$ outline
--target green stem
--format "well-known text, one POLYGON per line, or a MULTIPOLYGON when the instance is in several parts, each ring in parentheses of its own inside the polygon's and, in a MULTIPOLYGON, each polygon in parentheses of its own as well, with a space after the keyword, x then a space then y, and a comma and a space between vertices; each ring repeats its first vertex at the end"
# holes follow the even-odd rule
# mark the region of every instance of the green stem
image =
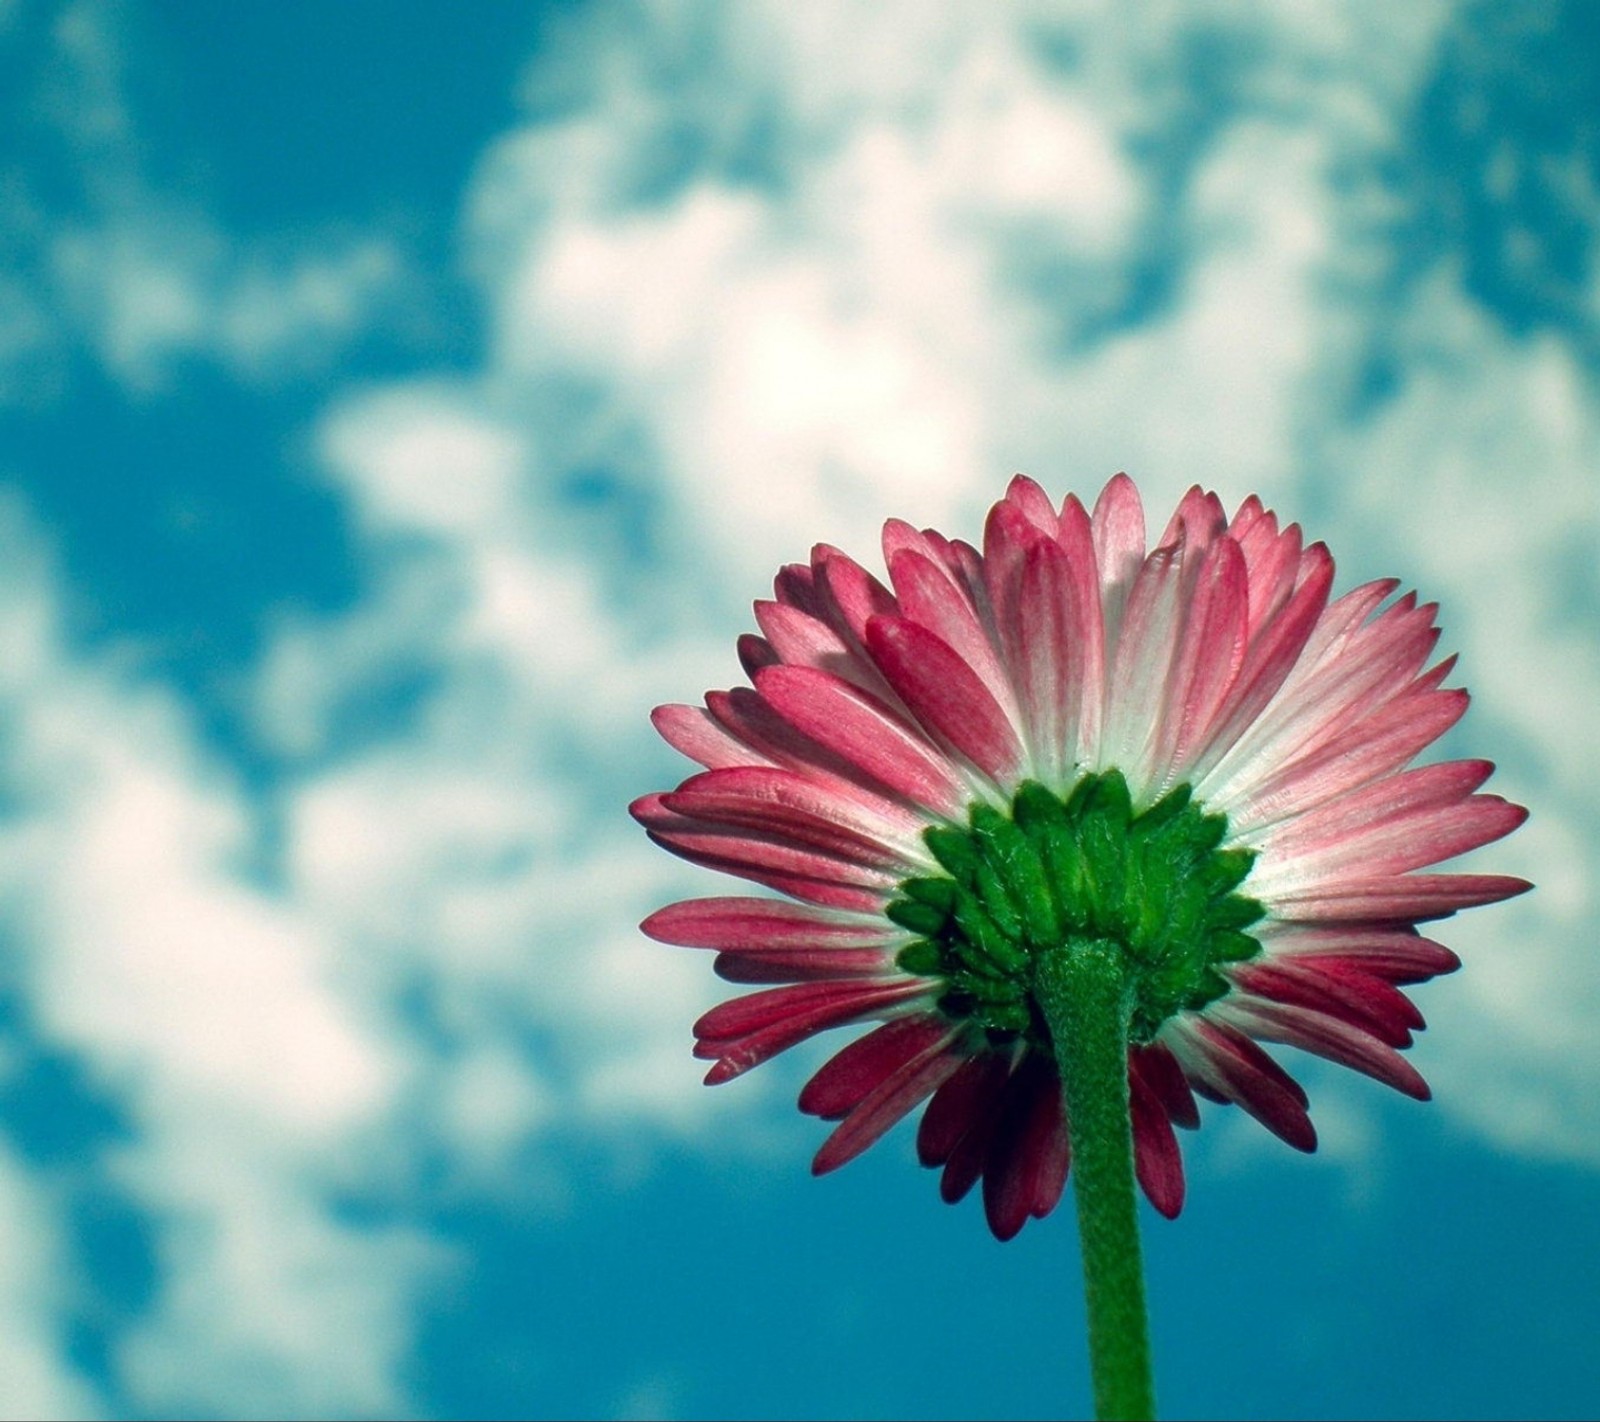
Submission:
POLYGON ((1090 1360, 1098 1419, 1153 1419, 1155 1408, 1136 1205, 1127 1068, 1131 996, 1123 966, 1124 948, 1103 938, 1074 938, 1039 958, 1034 993, 1051 1033, 1065 1094, 1085 1283, 1090 1360))

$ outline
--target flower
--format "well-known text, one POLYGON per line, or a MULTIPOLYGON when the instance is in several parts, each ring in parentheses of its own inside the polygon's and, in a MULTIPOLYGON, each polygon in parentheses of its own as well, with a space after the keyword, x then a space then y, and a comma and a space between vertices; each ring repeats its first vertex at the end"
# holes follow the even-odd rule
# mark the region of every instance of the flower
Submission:
POLYGON ((926 1100, 916 1147, 953 1203, 982 1179, 987 1222, 1001 1240, 1053 1209, 1064 1188, 1070 1153, 1057 1065, 1033 991, 1034 956, 1070 935, 1114 944, 1130 972, 1129 1104, 1137 1180, 1157 1210, 1175 1217, 1186 1188, 1175 1128, 1199 1125, 1196 1097, 1238 1105, 1295 1148, 1315 1149, 1306 1093, 1260 1044, 1287 1044, 1356 1069, 1421 1100, 1429 1089, 1401 1052, 1424 1022, 1402 989, 1460 964, 1415 925, 1528 889, 1510 876, 1416 872, 1509 833, 1527 812, 1479 789, 1494 767, 1474 759, 1406 768, 1466 710, 1467 692, 1443 687, 1455 658, 1430 667, 1436 607, 1378 580, 1331 601, 1333 558, 1249 497, 1229 521, 1216 495, 1191 488, 1150 553, 1137 488, 1118 474, 1089 512, 1071 495, 1058 511, 1036 483, 1019 475, 987 519, 982 549, 892 520, 882 535, 890 587, 831 546, 782 571, 738 652, 753 684, 654 713, 665 740, 705 768, 670 793, 645 796, 631 808, 654 840, 685 859, 759 883, 786 896, 691 899, 651 914, 643 931, 664 943, 713 949, 721 977, 765 988, 714 1007, 694 1027, 710 1083, 724 1082, 828 1027, 878 1021, 820 1068, 800 1093, 801 1110, 838 1123, 813 1162, 818 1174, 848 1162, 926 1100))

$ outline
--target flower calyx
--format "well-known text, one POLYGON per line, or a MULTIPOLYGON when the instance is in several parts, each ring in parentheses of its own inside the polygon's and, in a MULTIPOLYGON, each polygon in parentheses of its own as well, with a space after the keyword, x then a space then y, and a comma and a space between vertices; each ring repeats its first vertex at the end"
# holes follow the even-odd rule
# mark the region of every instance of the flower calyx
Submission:
POLYGON ((1108 939, 1120 946, 1132 995, 1131 1036, 1135 1042, 1149 1041, 1170 1016, 1207 1005, 1230 987, 1218 968, 1254 957, 1262 947, 1246 930, 1264 915, 1263 905, 1239 892, 1256 857, 1248 848, 1224 848, 1228 820, 1197 805, 1187 784, 1172 789, 1143 811, 1135 812, 1125 777, 1116 769, 1083 775, 1064 797, 1031 780, 1017 788, 1008 814, 984 802, 970 807, 967 827, 935 826, 923 833, 927 847, 944 873, 904 880, 886 911, 890 920, 919 936, 897 955, 901 970, 944 981, 938 1006, 950 1018, 972 1022, 997 1045, 1021 1037, 1049 1052, 1050 1038, 1035 998, 1034 976, 1041 954, 1078 942, 1108 939))

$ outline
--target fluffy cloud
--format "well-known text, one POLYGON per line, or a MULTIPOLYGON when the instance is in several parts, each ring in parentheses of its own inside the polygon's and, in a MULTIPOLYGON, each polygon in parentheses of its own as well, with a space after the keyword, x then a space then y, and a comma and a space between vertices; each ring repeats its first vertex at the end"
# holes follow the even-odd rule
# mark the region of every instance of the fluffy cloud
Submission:
MULTIPOLYGON (((236 1410, 241 1376, 266 1411, 385 1410, 399 1406, 392 1363, 407 1339, 403 1300, 429 1260, 418 1241, 341 1222, 329 1208, 338 1188, 363 1174, 355 1149, 397 1106, 409 1073, 392 1024, 367 1014, 326 929, 260 881, 259 826, 229 775, 200 748, 183 709, 166 693, 115 667, 72 654, 59 629, 56 593, 32 529, 12 518, 4 529, 9 572, 0 607, 7 656, 0 672, 0 698, 9 730, 4 775, 15 810, 3 832, 4 896, 24 950, 12 969, 43 1048, 76 1056, 128 1120, 129 1140, 81 1162, 108 1187, 131 1191, 151 1219, 161 1278, 150 1310, 118 1345, 126 1386, 156 1410, 236 1410)), ((76 1412, 65 1391, 48 1414, 76 1412)))
POLYGON ((1590 907, 1573 866, 1595 850, 1593 820, 1547 787, 1596 783, 1592 753, 1576 735, 1597 673, 1579 618, 1556 616, 1576 540, 1591 538, 1592 401, 1562 347, 1514 342, 1472 309, 1448 265, 1395 295, 1391 242, 1401 199, 1381 175, 1447 12, 1420 8, 1398 29, 1374 10, 1281 13, 1223 80, 1236 114, 1180 160, 1185 48, 1244 33, 1250 22, 1225 7, 1135 33, 1099 11, 1020 23, 991 9, 859 21, 826 6, 803 13, 742 10, 728 31, 697 29, 671 7, 640 12, 638 32, 593 28, 593 92, 557 122, 543 119, 499 143, 468 203, 496 337, 482 378, 445 413, 429 386, 402 386, 332 413, 327 448, 382 545, 401 526, 425 540, 461 598, 431 643, 457 672, 469 663, 507 689, 501 724, 582 744, 588 716, 625 735, 603 703, 637 708, 646 683, 681 698, 701 689, 692 674, 656 681, 646 665, 713 664, 689 586, 725 610, 815 537, 869 550, 887 513, 969 528, 1008 466, 1081 487, 1125 465, 1161 505, 1194 478, 1304 510, 1360 577, 1396 569, 1442 598, 1481 706, 1468 733, 1509 747, 1507 786, 1540 810, 1513 857, 1550 891, 1461 927, 1474 969, 1438 999, 1444 1100, 1498 1137, 1560 1153, 1594 1154, 1600 1142, 1563 1124, 1562 1102, 1590 1075, 1561 1044, 1572 982, 1591 983, 1580 926, 1590 907), (643 431, 646 475, 671 535, 660 577, 681 618, 665 642, 632 586, 606 600, 608 550, 553 540, 534 526, 570 467, 540 392, 577 371, 596 389, 604 419, 643 431), (775 132, 773 171, 753 174, 734 162, 757 108, 775 132), (1358 398, 1374 348, 1386 342, 1397 365, 1392 396, 1374 406, 1358 398), (663 152, 671 122, 680 160, 665 188, 643 183, 637 155, 663 152), (1542 948, 1508 959, 1495 943, 1512 921, 1542 948), (1166 294, 1138 298, 1139 270, 1166 261, 1166 294), (1527 471, 1542 517, 1527 518, 1528 490, 1503 478, 1510 466, 1527 471), (1519 1070, 1488 1081, 1497 1049, 1517 1056, 1519 1070), (1056 64, 1041 32, 1080 55, 1056 64))

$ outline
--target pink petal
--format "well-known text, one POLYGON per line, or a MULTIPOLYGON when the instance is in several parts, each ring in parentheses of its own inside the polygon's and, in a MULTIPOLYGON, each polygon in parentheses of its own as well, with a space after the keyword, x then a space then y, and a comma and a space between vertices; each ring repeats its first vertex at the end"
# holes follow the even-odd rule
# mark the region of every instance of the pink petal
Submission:
POLYGON ((1326 882, 1339 876, 1364 877, 1399 874, 1449 859, 1505 836, 1525 821, 1528 811, 1496 796, 1475 795, 1457 804, 1421 807, 1319 844, 1317 848, 1282 855, 1275 845, 1262 889, 1273 880, 1284 883, 1326 882))
MULTIPOLYGON (((1089 516, 1075 496, 1065 498, 1059 520, 1058 543, 1066 559, 1067 580, 1075 591, 1074 602, 1078 624, 1074 652, 1081 666, 1081 691, 1078 702, 1076 748, 1069 748, 1069 764, 1089 765, 1099 763, 1107 675, 1106 654, 1106 627, 1101 605, 1102 593, 1092 526, 1089 516)), ((1023 598, 1024 614, 1028 597, 1025 589, 1023 598)))
POLYGON ((1313 1011, 1252 998, 1230 997, 1221 1009, 1228 1019, 1257 1038, 1293 1046, 1357 1070, 1420 1100, 1428 1100, 1432 1094, 1420 1074, 1398 1053, 1355 1026, 1313 1011))
POLYGON ((1249 757, 1243 735, 1283 686, 1301 656, 1324 610, 1334 574, 1333 561, 1321 543, 1308 548, 1302 560, 1302 579, 1278 615, 1272 618, 1249 644, 1242 665, 1224 701, 1211 720, 1215 729, 1208 738, 1210 744, 1194 761, 1197 793, 1214 772, 1220 780, 1230 760, 1249 757))
POLYGON ((1469 703, 1465 690, 1439 691, 1431 688, 1397 697, 1367 717, 1356 719, 1343 733, 1293 761, 1276 774, 1261 782, 1230 816, 1230 826, 1239 833, 1267 826, 1318 807, 1337 795, 1369 783, 1400 768, 1457 722, 1469 703))
POLYGON ((783 667, 762 672, 756 679, 758 691, 784 720, 891 791, 949 818, 961 817, 972 794, 948 761, 883 703, 839 678, 809 668, 783 667))
POLYGON ((1363 926, 1313 926, 1275 923, 1260 935, 1269 956, 1275 960, 1347 963, 1354 968, 1400 984, 1420 982, 1459 969, 1461 961, 1449 948, 1420 936, 1412 929, 1388 929, 1363 926))
POLYGON ((676 791, 662 798, 666 809, 707 824, 751 829, 837 855, 901 869, 930 863, 916 837, 925 823, 919 816, 881 800, 874 803, 864 796, 793 770, 763 766, 742 766, 704 772, 689 778, 676 791))
POLYGON ((899 617, 874 617, 867 626, 867 648, 888 682, 932 736, 998 782, 1009 782, 1017 776, 1024 755, 1011 721, 966 662, 941 639, 915 622, 899 617))
POLYGON ((1081 604, 1078 584, 1065 554, 1055 542, 1041 542, 1027 551, 1020 572, 1013 610, 1000 621, 1007 661, 1019 696, 1036 766, 1049 781, 1064 784, 1072 770, 1085 696, 1088 609, 1081 604))
POLYGON ((1187 767, 1213 734, 1215 719, 1244 662, 1249 586, 1244 559, 1237 543, 1225 536, 1214 543, 1201 569, 1173 659, 1173 670, 1154 768, 1165 788, 1183 779, 1187 767))
POLYGON ((887 1079, 932 1049, 947 1044, 953 1034, 950 1022, 936 1013, 903 1016, 889 1021, 844 1047, 816 1072, 801 1091, 798 1102, 800 1111, 826 1119, 841 1120, 887 1079))
POLYGON ((1123 614, 1121 634, 1116 644, 1106 714, 1102 755, 1105 763, 1123 768, 1137 799, 1149 781, 1149 753, 1165 707, 1170 681, 1174 644, 1182 619, 1180 562, 1182 550, 1174 545, 1155 549, 1146 560, 1135 581, 1123 614))
POLYGON ((998 629, 1003 628, 1015 617, 1015 599, 1017 582, 1024 559, 1031 548, 1052 540, 1011 503, 1001 502, 992 508, 985 522, 984 549, 981 560, 982 584, 998 629))
POLYGON ((1198 561, 1204 560, 1216 538, 1226 530, 1227 520, 1220 501, 1214 493, 1207 493, 1198 485, 1193 485, 1185 493, 1163 533, 1155 542, 1158 547, 1181 543, 1198 561))
POLYGON ((824 617, 822 602, 816 589, 814 572, 810 566, 801 564, 789 564, 780 569, 774 580, 774 595, 778 601, 816 618, 824 617))
POLYGON ((1281 611, 1294 590, 1305 553, 1300 527, 1293 524, 1278 533, 1275 517, 1268 515, 1255 523, 1239 541, 1249 574, 1249 605, 1247 617, 1247 638, 1253 640, 1267 623, 1281 611))
POLYGON ((812 851, 749 831, 725 831, 689 820, 666 809, 661 795, 649 795, 634 802, 629 811, 645 827, 652 840, 685 860, 752 880, 796 897, 832 908, 871 912, 880 910, 897 880, 894 875, 856 862, 812 851))
POLYGON ((771 899, 731 897, 691 900, 672 905, 649 916, 640 927, 647 935, 666 943, 719 950, 713 969, 724 979, 737 982, 793 982, 842 977, 881 977, 895 970, 894 949, 906 936, 880 917, 868 919, 771 899))
POLYGON ((1434 810, 1463 800, 1484 783, 1493 770, 1492 762, 1472 760, 1439 763, 1402 772, 1345 794, 1277 829, 1268 840, 1273 856, 1286 858, 1316 852, 1338 844, 1349 836, 1415 813, 1434 810))
POLYGON ((707 768, 771 764, 762 753, 743 743, 717 722, 705 708, 679 704, 658 706, 651 714, 652 723, 664 740, 676 750, 707 768))
POLYGON ((907 550, 896 554, 890 564, 891 578, 904 615, 934 633, 962 658, 983 682, 998 704, 1010 712, 1015 709, 1011 686, 967 593, 942 569, 920 553, 907 550))
POLYGON ((865 630, 869 619, 879 615, 897 615, 900 611, 896 598, 881 582, 852 559, 827 545, 819 545, 813 552, 813 564, 817 577, 817 587, 828 622, 856 654, 861 654, 865 645, 865 630))
POLYGON ((642 797, 630 806, 630 811, 657 842, 690 860, 702 858, 860 886, 892 890, 900 876, 862 860, 855 852, 835 853, 800 844, 791 838, 689 818, 666 804, 671 796, 658 794, 642 797))
POLYGON ((1247 728, 1197 792, 1226 812, 1253 796, 1257 783, 1287 763, 1311 753, 1409 687, 1437 641, 1438 631, 1432 624, 1435 607, 1415 607, 1410 594, 1371 622, 1327 639, 1323 625, 1342 621, 1331 608, 1317 628, 1277 699, 1247 728))
POLYGON ((892 607, 894 598, 874 579, 845 556, 821 545, 814 551, 816 587, 825 616, 819 620, 783 604, 759 601, 753 605, 759 625, 787 665, 809 667, 834 674, 899 709, 895 695, 866 654, 854 619, 863 609, 884 602, 892 607), (830 560, 835 570, 828 571, 830 560))
POLYGON ((858 770, 800 732, 782 717, 756 692, 748 688, 734 688, 725 692, 712 691, 706 694, 707 710, 714 720, 739 742, 759 754, 765 764, 801 768, 813 773, 819 770, 836 778, 848 778, 860 774, 858 770))
POLYGON ((1126 474, 1120 472, 1108 482, 1096 502, 1091 523, 1102 590, 1102 599, 1108 651, 1116 645, 1126 599, 1145 559, 1145 530, 1143 507, 1136 487, 1126 474))
POLYGON ((1474 874, 1413 874, 1329 883, 1272 897, 1269 907, 1276 916, 1288 920, 1313 920, 1387 922, 1413 922, 1445 917, 1461 909, 1496 902, 1527 892, 1533 886, 1524 879, 1500 875, 1474 874))
POLYGON ((722 950, 761 951, 823 947, 834 949, 881 949, 904 935, 884 920, 850 916, 779 900, 750 897, 716 897, 681 901, 655 911, 640 924, 643 932, 658 941, 674 945, 722 950))
POLYGON ((1058 529, 1058 520, 1049 497, 1035 481, 1023 474, 1017 474, 1010 480, 1003 502, 1017 510, 1041 531, 1051 538, 1055 537, 1058 529))
POLYGON ((918 530, 901 520, 891 519, 885 523, 882 538, 882 548, 885 565, 892 566, 894 558, 903 551, 911 551, 925 557, 937 567, 946 572, 974 606, 978 606, 980 601, 975 595, 975 589, 982 585, 981 560, 976 558, 971 547, 957 540, 951 540, 932 529, 918 530))
POLYGON ((802 772, 816 787, 871 812, 902 836, 915 837, 925 825, 925 817, 909 809, 902 797, 875 776, 801 732, 757 692, 745 687, 725 692, 707 692, 708 711, 734 738, 766 758, 766 763, 802 772))
POLYGON ((819 668, 858 683, 877 679, 839 634, 825 622, 786 604, 758 600, 754 605, 757 622, 768 641, 785 665, 819 668))

